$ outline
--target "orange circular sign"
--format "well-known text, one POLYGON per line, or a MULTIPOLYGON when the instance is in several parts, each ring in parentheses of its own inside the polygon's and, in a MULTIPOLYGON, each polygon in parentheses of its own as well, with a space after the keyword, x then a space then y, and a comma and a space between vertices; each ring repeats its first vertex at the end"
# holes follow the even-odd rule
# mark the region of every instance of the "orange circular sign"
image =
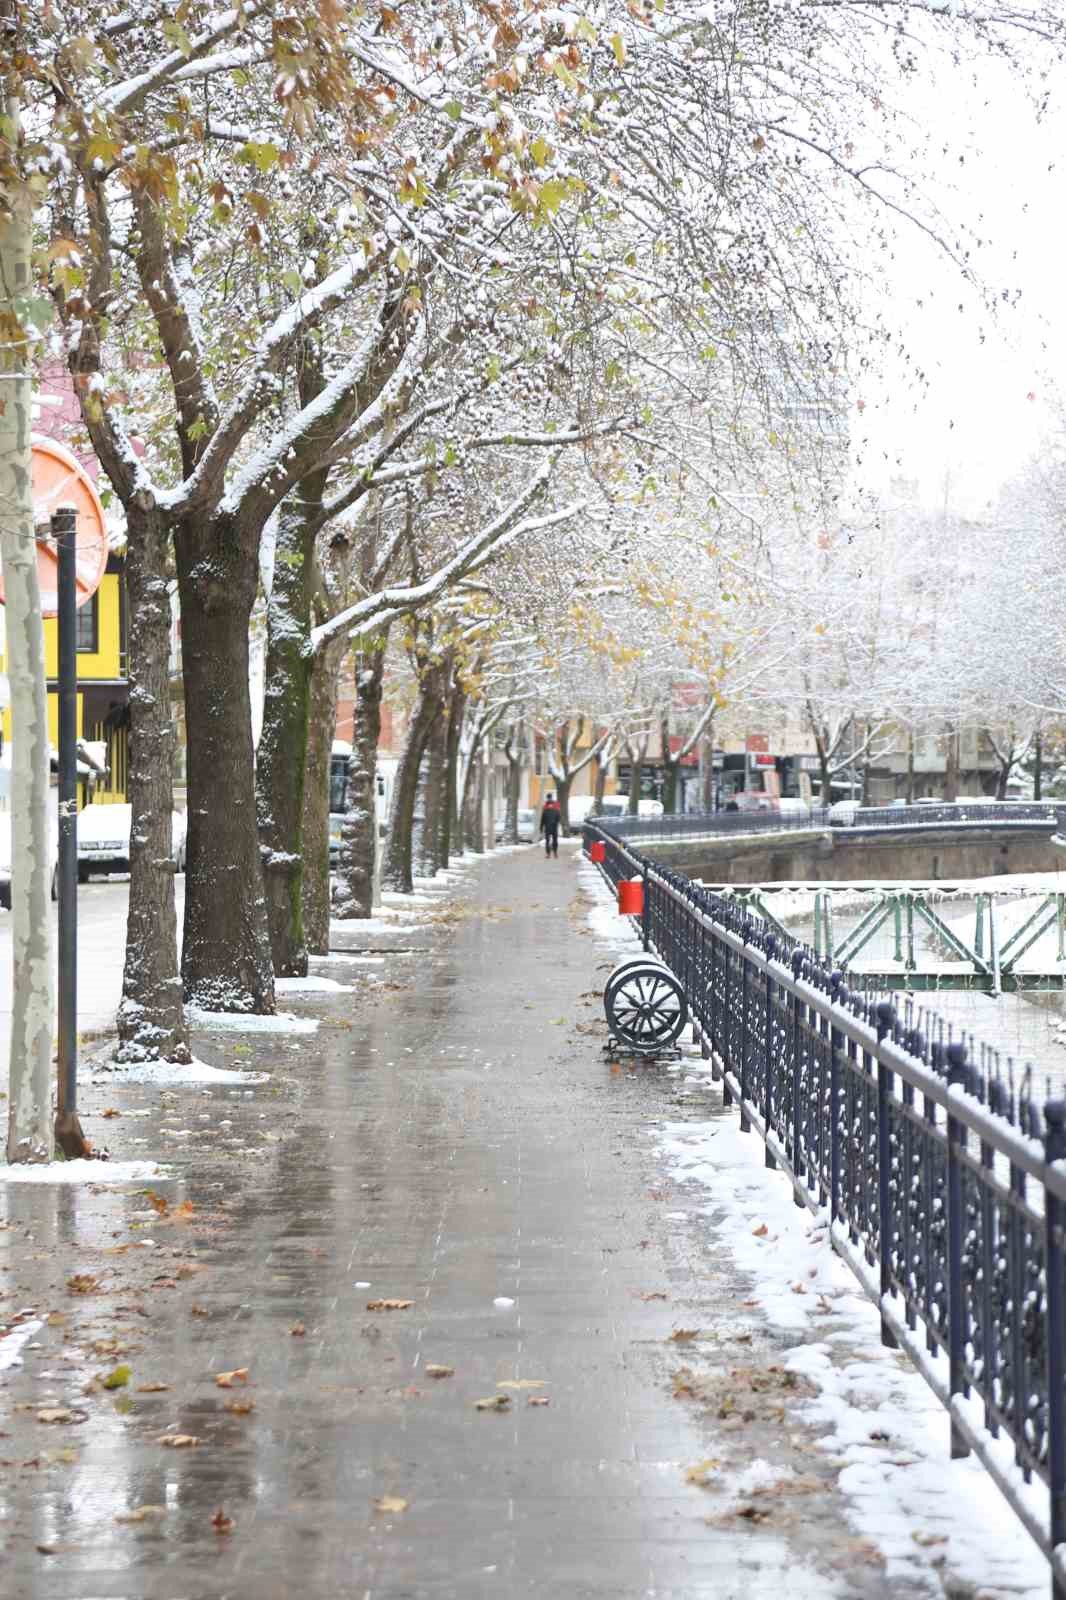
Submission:
MULTIPOLYGON (((92 480, 71 452, 53 439, 36 437, 32 445, 32 492, 36 525, 40 528, 59 506, 73 505, 77 511, 76 536, 76 603, 79 607, 88 601, 100 586, 109 556, 103 507, 92 480)), ((42 615, 52 618, 57 614, 57 553, 53 543, 39 537, 37 541, 37 563, 42 615)), ((0 577, 0 604, 5 597, 0 577)))

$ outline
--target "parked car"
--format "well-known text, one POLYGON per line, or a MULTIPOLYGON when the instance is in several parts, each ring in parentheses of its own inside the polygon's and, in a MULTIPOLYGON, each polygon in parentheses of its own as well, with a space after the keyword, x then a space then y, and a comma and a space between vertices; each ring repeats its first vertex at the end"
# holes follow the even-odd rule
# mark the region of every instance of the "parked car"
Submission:
MULTIPOLYGON (((78 882, 86 883, 92 874, 123 873, 130 871, 131 806, 127 803, 108 804, 91 802, 78 814, 78 882)), ((172 848, 176 871, 183 872, 185 867, 187 825, 185 815, 176 811, 172 813, 172 848)))
MULTIPOLYGON (((0 812, 0 907, 11 910, 11 817, 9 811, 0 812)), ((50 861, 50 891, 52 900, 56 900, 58 883, 58 815, 53 804, 49 833, 50 861)))
POLYGON ((827 819, 830 827, 852 826, 855 822, 856 817, 861 807, 858 801, 851 799, 836 801, 828 807, 827 819))
POLYGON ((738 811, 746 813, 769 813, 776 812, 779 808, 779 798, 763 791, 738 791, 731 797, 738 811))
POLYGON ((805 800, 798 797, 780 797, 777 803, 777 810, 782 816, 799 819, 809 819, 811 815, 811 805, 805 800))
MULTIPOLYGON (((518 841, 528 843, 535 842, 538 836, 539 829, 537 813, 533 809, 519 808, 517 815, 517 833, 518 841)), ((495 835, 497 842, 503 841, 506 833, 506 813, 497 818, 495 828, 495 835)))

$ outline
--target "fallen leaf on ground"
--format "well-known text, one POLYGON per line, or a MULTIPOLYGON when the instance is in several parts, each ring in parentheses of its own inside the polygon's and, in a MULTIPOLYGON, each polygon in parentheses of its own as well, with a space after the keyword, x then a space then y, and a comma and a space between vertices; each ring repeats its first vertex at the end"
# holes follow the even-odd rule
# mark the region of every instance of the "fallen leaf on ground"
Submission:
POLYGON ((185 1448, 198 1446, 201 1442, 199 1436, 177 1433, 166 1433, 157 1437, 157 1443, 163 1446, 173 1448, 185 1448))
POLYGON ((769 1232, 768 1226, 764 1223, 752 1229, 753 1235, 757 1237, 766 1237, 769 1232))
POLYGON ((720 1464, 718 1460, 708 1458, 687 1469, 685 1476, 685 1480, 690 1483, 701 1486, 706 1486, 717 1471, 720 1464))
POLYGON ((638 1292, 638 1298, 644 1302, 657 1301, 667 1301, 668 1295, 662 1291, 638 1292))
POLYGON ((699 1336, 699 1330, 679 1328, 673 1331, 668 1337, 668 1342, 673 1342, 680 1343, 689 1342, 695 1339, 699 1336))
POLYGON ((233 1532, 235 1528, 235 1523, 220 1507, 211 1520, 212 1526, 218 1534, 225 1535, 233 1532))
POLYGON ((549 1398, 544 1396, 530 1396, 527 1400, 527 1405, 535 1407, 547 1407, 550 1403, 549 1398))
POLYGON ((306 1327, 302 1322, 298 1322, 290 1328, 290 1335, 294 1337, 302 1337, 306 1335, 306 1327))
POLYGON ((508 1409, 510 1405, 510 1397, 506 1394, 478 1399, 474 1402, 475 1408, 481 1411, 502 1411, 508 1409))
POLYGON ((95 1293, 99 1287, 99 1281, 97 1277, 86 1273, 78 1273, 69 1278, 66 1283, 67 1291, 75 1295, 89 1295, 95 1293))
POLYGON ((166 1515, 167 1508, 163 1505, 147 1504, 123 1513, 117 1513, 114 1520, 121 1524, 134 1524, 162 1517, 166 1515))
POLYGON ((750 1504, 737 1507, 736 1516, 754 1523, 760 1523, 770 1520, 772 1513, 768 1507, 750 1504))
POLYGON ((408 1506, 408 1501, 402 1497, 385 1495, 373 1501, 374 1510, 383 1513, 399 1513, 405 1511, 408 1506))
POLYGON ((199 1317, 207 1317, 209 1313, 208 1309, 204 1306, 195 1302, 190 1308, 190 1314, 199 1317))
POLYGON ((107 1108, 100 1113, 103 1119, 112 1119, 121 1117, 122 1113, 118 1110, 114 1108, 107 1108))
POLYGON ((391 1311, 410 1309, 414 1303, 411 1299, 384 1298, 367 1302, 367 1311, 391 1311))
POLYGON ((935 1546, 947 1543, 948 1535, 925 1531, 914 1531, 911 1536, 913 1541, 920 1546, 925 1547, 935 1546))
POLYGON ((71 1423, 86 1420, 87 1414, 83 1412, 78 1412, 66 1407, 54 1407, 39 1410, 36 1414, 38 1422, 46 1424, 54 1424, 71 1423))
POLYGON ((102 1379, 103 1387, 107 1390, 115 1390, 126 1386, 129 1382, 132 1375, 131 1366, 123 1364, 116 1367, 102 1379))
POLYGON ((146 1190, 142 1193, 156 1211, 159 1216, 165 1216, 170 1209, 168 1200, 151 1190, 146 1190))
POLYGON ((453 1376, 455 1371, 454 1367, 442 1364, 427 1364, 424 1369, 426 1376, 435 1379, 441 1379, 453 1376))
POLYGON ((247 1383, 249 1368, 241 1368, 217 1374, 215 1380, 217 1386, 225 1388, 232 1388, 235 1382, 247 1383))
POLYGON ((237 1415, 246 1415, 253 1411, 256 1403, 253 1399, 242 1399, 234 1398, 224 1402, 224 1410, 237 1415))
POLYGON ((519 1390, 541 1388, 546 1385, 547 1380, 519 1379, 515 1380, 502 1380, 497 1383, 497 1388, 519 1390))
POLYGON ((152 1382, 138 1385, 137 1392, 142 1393, 151 1393, 164 1392, 168 1391, 170 1387, 168 1384, 160 1382, 152 1382))

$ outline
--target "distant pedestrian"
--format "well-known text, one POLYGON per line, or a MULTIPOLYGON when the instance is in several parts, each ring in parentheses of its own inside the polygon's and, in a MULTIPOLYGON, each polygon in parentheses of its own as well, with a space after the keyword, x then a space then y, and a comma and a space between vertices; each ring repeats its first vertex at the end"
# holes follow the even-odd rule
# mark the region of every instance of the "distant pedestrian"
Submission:
POLYGON ((561 815, 561 807, 552 794, 548 794, 542 809, 540 824, 540 832, 544 835, 546 857, 558 856, 558 838, 561 815))

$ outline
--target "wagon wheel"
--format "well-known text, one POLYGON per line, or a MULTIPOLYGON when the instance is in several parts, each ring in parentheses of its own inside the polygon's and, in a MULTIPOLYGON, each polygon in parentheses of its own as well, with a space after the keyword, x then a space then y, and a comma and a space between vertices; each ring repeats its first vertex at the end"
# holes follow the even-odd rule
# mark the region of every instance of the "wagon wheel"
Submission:
POLYGON ((664 970, 668 970, 658 958, 641 950, 640 953, 626 958, 612 970, 607 979, 604 988, 604 1000, 606 1005, 608 992, 615 988, 624 977, 636 968, 660 967, 664 970))
POLYGON ((663 1049, 675 1043, 687 1023, 687 1004, 680 983, 666 967, 652 961, 629 965, 609 982, 604 997, 605 1012, 609 1028, 619 1042, 634 1050, 651 1052, 663 1049))

